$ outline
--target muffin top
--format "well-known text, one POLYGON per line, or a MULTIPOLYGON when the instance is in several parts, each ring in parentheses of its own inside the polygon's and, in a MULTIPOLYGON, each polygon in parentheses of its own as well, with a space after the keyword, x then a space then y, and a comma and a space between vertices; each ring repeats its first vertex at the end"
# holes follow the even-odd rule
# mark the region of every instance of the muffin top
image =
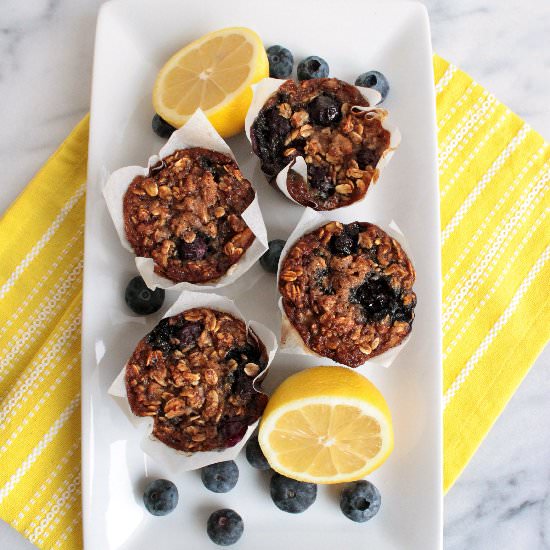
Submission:
POLYGON ((298 156, 303 157, 307 166, 307 181, 293 169, 289 171, 287 182, 288 192, 295 201, 316 210, 329 210, 348 205, 364 197, 371 182, 378 177, 377 165, 384 152, 389 149, 391 134, 382 124, 388 113, 382 109, 363 111, 351 108, 355 106, 368 107, 369 103, 356 87, 334 78, 322 78, 297 82, 289 80, 282 84, 277 91, 268 98, 251 127, 251 139, 253 150, 260 159, 262 170, 273 183, 278 173, 298 156))
POLYGON ((399 243, 377 226, 369 223, 356 222, 345 225, 338 222, 330 222, 298 239, 281 263, 279 279, 279 289, 285 314, 308 348, 314 352, 351 367, 357 367, 369 359, 401 343, 411 330, 416 302, 416 296, 412 289, 415 279, 415 271, 409 259, 399 243))
POLYGON ((174 449, 188 452, 218 450, 233 446, 242 439, 248 427, 260 417, 267 402, 267 396, 256 391, 253 386, 254 378, 267 366, 267 354, 263 344, 245 325, 242 321, 227 313, 207 308, 194 308, 164 319, 146 336, 139 342, 126 367, 126 386, 128 399, 132 412, 138 416, 150 416, 154 418, 153 436, 174 449))
POLYGON ((150 169, 148 176, 136 176, 124 194, 123 211, 126 236, 136 255, 154 259, 156 273, 175 282, 201 283, 215 280, 225 274, 230 267, 238 261, 252 243, 255 237, 240 215, 254 199, 255 193, 249 181, 243 177, 234 159, 221 153, 197 147, 175 151, 150 169))

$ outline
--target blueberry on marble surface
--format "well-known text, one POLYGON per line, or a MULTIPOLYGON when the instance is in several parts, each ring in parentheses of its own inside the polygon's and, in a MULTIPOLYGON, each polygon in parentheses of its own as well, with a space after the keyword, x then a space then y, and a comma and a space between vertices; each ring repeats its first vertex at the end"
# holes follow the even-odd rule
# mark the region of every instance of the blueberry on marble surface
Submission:
POLYGON ((168 480, 162 479, 158 479, 151 482, 146 488, 143 495, 144 504, 146 508, 152 515, 159 516, 167 515, 175 509, 178 503, 178 490, 174 483, 168 480))
POLYGON ((211 491, 217 493, 227 493, 236 486, 239 478, 239 471, 238 467, 234 461, 230 460, 217 463, 206 466, 201 469, 201 479, 205 487, 211 491))
POLYGON ((357 86, 371 88, 379 92, 382 95, 381 102, 385 100, 389 92, 389 84, 386 78, 383 74, 378 71, 374 70, 363 73, 356 79, 355 84, 357 86))
POLYGON ((259 470, 267 471, 271 468, 268 462, 263 453, 258 441, 258 437, 253 437, 247 442, 246 449, 246 456, 247 460, 251 466, 259 470))
POLYGON ((315 502, 317 494, 317 484, 302 482, 288 478, 275 472, 271 479, 270 488, 271 497, 276 506, 283 511, 294 514, 303 512, 311 506, 315 502))
POLYGON ((147 315, 157 311, 162 307, 165 296, 165 290, 157 287, 154 291, 149 289, 141 276, 136 276, 130 280, 125 291, 125 301, 129 308, 134 312, 141 315, 147 315))
POLYGON ((273 45, 266 50, 269 63, 269 76, 273 78, 285 79, 291 75, 293 67, 294 59, 292 54, 288 49, 278 45, 273 45))
POLYGON ((169 138, 176 128, 171 125, 163 119, 157 114, 155 114, 152 120, 152 129, 159 137, 164 138, 169 138))
POLYGON ((298 79, 299 81, 316 78, 325 78, 329 76, 329 65, 323 58, 316 56, 309 56, 298 63, 297 72, 298 79))
POLYGON ((287 241, 279 239, 275 239, 268 242, 269 249, 260 257, 260 265, 268 272, 273 273, 277 273, 278 265, 281 253, 287 241))
POLYGON ((381 505, 381 496, 377 488, 371 482, 364 480, 360 480, 342 490, 340 501, 340 507, 345 516, 355 522, 365 522, 369 520, 377 514, 381 505))
POLYGON ((220 509, 211 514, 207 522, 207 534, 214 543, 223 546, 228 546, 236 543, 242 535, 244 530, 244 523, 240 515, 232 509, 220 509))

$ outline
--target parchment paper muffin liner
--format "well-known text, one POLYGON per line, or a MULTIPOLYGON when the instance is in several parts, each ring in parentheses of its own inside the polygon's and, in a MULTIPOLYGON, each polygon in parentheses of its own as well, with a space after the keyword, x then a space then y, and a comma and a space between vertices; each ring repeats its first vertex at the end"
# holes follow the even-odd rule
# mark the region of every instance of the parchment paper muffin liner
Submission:
MULTIPOLYGON (((164 158, 181 149, 200 147, 222 153, 235 160, 235 156, 227 144, 216 131, 201 110, 197 110, 185 125, 174 132, 158 154, 149 158, 147 167, 131 166, 118 169, 110 175, 102 192, 122 246, 130 252, 135 253, 126 237, 123 214, 123 199, 128 187, 136 176, 147 176, 150 168, 164 158)), ((260 210, 257 195, 241 216, 256 237, 240 259, 222 276, 214 281, 203 283, 174 282, 154 272, 154 263, 153 258, 135 257, 137 269, 150 289, 157 288, 183 290, 212 290, 223 287, 235 281, 251 267, 268 248, 266 227, 260 210)))
MULTIPOLYGON (((410 246, 397 224, 393 220, 386 225, 374 219, 357 219, 356 215, 341 209, 331 211, 319 212, 306 208, 295 228, 287 240, 280 257, 277 274, 277 285, 278 283, 281 264, 292 246, 304 235, 331 221, 337 221, 343 223, 350 223, 355 221, 375 224, 392 237, 398 241, 414 266, 414 261, 410 251, 410 246)), ((281 314, 281 332, 279 349, 281 353, 307 355, 327 359, 307 347, 298 332, 287 317, 282 304, 282 297, 280 297, 278 303, 281 314)), ((389 367, 403 350, 413 333, 414 327, 411 332, 398 346, 391 348, 379 355, 366 360, 360 367, 368 364, 389 367)))
MULTIPOLYGON (((354 86, 369 103, 370 107, 352 106, 352 110, 357 111, 373 112, 384 115, 381 122, 382 127, 390 133, 390 140, 389 147, 381 156, 375 168, 372 184, 376 182, 382 169, 386 166, 401 141, 401 135, 399 129, 390 119, 386 110, 375 106, 382 100, 380 93, 373 89, 364 87, 354 86)), ((245 131, 247 138, 251 143, 250 129, 259 112, 269 98, 286 80, 270 78, 266 78, 252 86, 253 92, 253 98, 245 119, 245 131)), ((303 156, 298 156, 289 163, 277 174, 275 182, 280 191, 288 198, 296 204, 301 204, 294 200, 288 190, 287 176, 290 169, 298 173, 303 179, 307 181, 307 166, 303 156)), ((367 196, 368 190, 362 198, 332 211, 358 204, 367 196)))
MULTIPOLYGON (((219 451, 206 451, 191 453, 186 453, 167 446, 152 435, 153 421, 152 417, 139 417, 133 414, 128 403, 125 380, 126 364, 107 392, 112 396, 133 425, 142 435, 140 446, 143 452, 161 464, 166 466, 173 471, 187 471, 197 469, 212 463, 234 459, 239 453, 256 428, 258 421, 249 426, 243 439, 235 446, 219 451)), ((248 330, 254 333, 265 347, 268 358, 266 368, 256 376, 253 382, 253 387, 258 393, 262 393, 260 384, 267 375, 271 363, 277 350, 277 340, 274 334, 262 324, 255 321, 246 321, 234 302, 228 298, 209 293, 200 293, 183 291, 177 300, 166 313, 163 318, 171 317, 189 309, 200 307, 204 307, 228 313, 241 320, 246 324, 248 330)))

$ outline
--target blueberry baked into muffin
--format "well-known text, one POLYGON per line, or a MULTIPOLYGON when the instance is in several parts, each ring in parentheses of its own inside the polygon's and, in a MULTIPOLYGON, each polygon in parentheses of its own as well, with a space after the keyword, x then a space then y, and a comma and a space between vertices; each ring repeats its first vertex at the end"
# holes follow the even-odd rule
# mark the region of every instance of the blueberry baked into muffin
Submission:
POLYGON ((251 126, 250 135, 253 150, 260 160, 262 170, 273 185, 279 172, 298 157, 303 157, 307 166, 307 181, 296 171, 291 169, 288 174, 287 187, 289 194, 296 202, 317 210, 330 210, 351 204, 364 197, 372 181, 376 181, 378 176, 377 163, 390 148, 391 132, 382 125, 388 113, 381 108, 363 112, 351 106, 369 107, 369 103, 356 87, 334 78, 319 78, 296 82, 292 80, 285 81, 267 100, 251 126))
POLYGON ((263 344, 252 331, 248 330, 244 322, 227 313, 207 308, 194 308, 164 319, 140 341, 127 364, 125 376, 127 396, 132 412, 139 417, 151 416, 154 421, 152 435, 173 449, 189 452, 219 450, 233 446, 243 438, 249 426, 259 418, 269 399, 253 387, 253 380, 267 367, 267 353, 263 344))
POLYGON ((228 156, 221 153, 197 147, 175 151, 150 169, 148 176, 137 176, 131 183, 123 198, 123 212, 126 236, 136 255, 154 259, 156 273, 175 282, 202 283, 215 280, 225 274, 243 255, 253 242, 255 236, 240 215, 253 201, 255 194, 250 182, 244 178, 234 160, 228 156))
POLYGON ((401 343, 411 330, 416 302, 416 296, 412 289, 415 279, 414 268, 400 244, 377 226, 369 223, 356 222, 345 225, 338 222, 330 222, 302 237, 291 247, 280 267, 279 285, 284 313, 307 347, 315 353, 351 367, 358 367, 371 358, 401 343))

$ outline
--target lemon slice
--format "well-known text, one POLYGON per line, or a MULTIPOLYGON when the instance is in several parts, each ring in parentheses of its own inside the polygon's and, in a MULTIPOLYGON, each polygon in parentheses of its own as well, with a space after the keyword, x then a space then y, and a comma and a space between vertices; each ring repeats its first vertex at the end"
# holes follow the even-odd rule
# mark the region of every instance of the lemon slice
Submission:
POLYGON ((218 132, 224 137, 229 137, 242 130, 246 113, 251 103, 252 93, 250 85, 268 76, 269 68, 267 56, 261 39, 253 30, 240 27, 233 27, 219 30, 208 34, 191 43, 173 55, 161 69, 154 84, 153 95, 153 104, 156 111, 163 119, 176 127, 180 127, 187 121, 197 108, 201 108, 218 132))
POLYGON ((258 439, 263 452, 273 469, 285 476, 302 481, 324 484, 330 484, 361 479, 378 467, 387 459, 393 448, 393 431, 390 411, 384 397, 374 385, 360 374, 344 367, 314 367, 290 376, 276 389, 265 410, 260 426, 258 439))

